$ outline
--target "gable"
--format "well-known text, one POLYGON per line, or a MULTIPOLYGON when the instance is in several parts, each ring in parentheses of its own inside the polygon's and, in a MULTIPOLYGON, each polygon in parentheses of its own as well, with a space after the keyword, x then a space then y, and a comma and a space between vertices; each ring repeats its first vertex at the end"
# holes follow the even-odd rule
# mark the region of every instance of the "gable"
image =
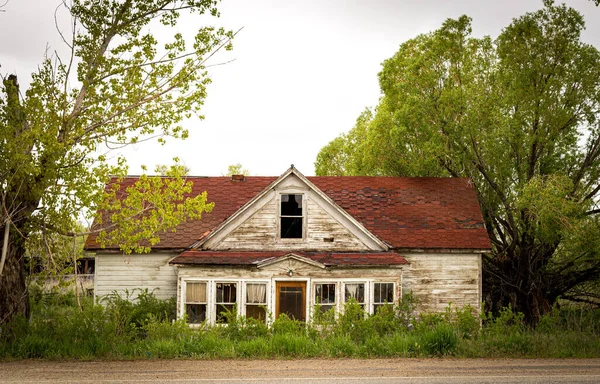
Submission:
POLYGON ((207 239, 196 244, 199 249, 210 250, 262 250, 266 251, 285 250, 324 251, 378 251, 388 249, 385 245, 319 191, 292 168, 292 172, 285 174, 258 197, 234 215, 234 218, 216 230, 207 239), (281 216, 282 199, 290 195, 301 196, 302 204, 302 235, 297 238, 282 238, 282 228, 285 224, 281 216))
POLYGON ((283 274, 298 273, 309 273, 311 272, 325 269, 325 265, 317 261, 295 254, 289 254, 282 257, 266 260, 257 265, 257 268, 267 271, 275 272, 279 272, 283 274))

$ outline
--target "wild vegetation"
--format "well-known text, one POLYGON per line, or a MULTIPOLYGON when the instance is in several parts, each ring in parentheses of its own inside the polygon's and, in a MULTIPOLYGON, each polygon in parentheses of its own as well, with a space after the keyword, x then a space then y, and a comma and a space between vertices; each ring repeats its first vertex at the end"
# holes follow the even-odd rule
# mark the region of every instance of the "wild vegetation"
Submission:
POLYGON ((120 177, 127 174, 127 160, 111 151, 149 140, 164 142, 166 138, 185 138, 189 135, 181 122, 194 116, 199 117, 210 79, 206 70, 207 62, 219 49, 230 49, 233 32, 204 24, 211 17, 218 17, 217 0, 114 0, 96 1, 74 0, 62 2, 55 12, 69 15, 70 25, 63 25, 56 19, 57 33, 64 43, 62 50, 68 53, 61 55, 61 48, 42 59, 27 89, 18 80, 15 74, 0 74, 0 191, 0 328, 15 315, 27 316, 29 301, 26 287, 25 254, 37 243, 42 244, 45 255, 60 265, 59 256, 76 258, 77 235, 85 235, 87 231, 80 231, 77 221, 84 216, 91 221, 95 213, 103 209, 118 212, 101 222, 97 217, 95 230, 101 244, 117 245, 125 252, 143 252, 160 240, 157 233, 168 230, 189 219, 197 219, 212 208, 205 194, 189 197, 190 183, 184 180, 185 168, 178 164, 169 168, 159 167, 156 172, 166 174, 170 178, 150 178, 145 175, 127 191, 128 198, 121 200, 114 198, 120 192, 115 178, 110 188, 104 188, 112 176, 120 177), (198 15, 198 30, 187 36, 177 26, 180 15, 187 13, 198 15), (72 253, 53 253, 56 243, 71 241, 72 253))
POLYGON ((556 308, 543 316, 536 328, 524 324, 523 315, 505 307, 496 318, 482 314, 483 327, 477 314, 469 308, 448 308, 444 314, 422 314, 418 320, 412 316, 416 304, 409 294, 397 307, 383 307, 376 315, 366 316, 359 304, 349 302, 337 318, 326 312, 307 324, 292 320, 282 315, 268 327, 264 322, 230 315, 230 325, 192 329, 183 320, 174 320, 175 300, 160 301, 146 291, 141 293, 135 304, 116 295, 105 298, 103 306, 94 304, 90 297, 84 301, 82 310, 78 309, 73 295, 45 295, 38 292, 32 295, 32 316, 30 320, 21 317, 8 324, 0 336, 0 359, 47 358, 114 359, 191 358, 200 359, 229 358, 384 357, 416 357, 439 356, 483 357, 600 357, 600 311, 594 310, 556 308))
POLYGON ((401 44, 398 52, 384 62, 379 77, 382 96, 376 108, 360 115, 351 131, 333 140, 320 151, 315 164, 317 175, 449 176, 470 178, 478 194, 487 231, 494 251, 484 257, 484 290, 487 302, 496 312, 508 305, 523 313, 528 323, 537 323, 561 299, 600 305, 600 89, 600 51, 581 39, 585 24, 582 15, 572 8, 545 0, 543 9, 515 18, 496 39, 472 37, 471 20, 468 16, 447 20, 438 30, 418 36, 401 44))

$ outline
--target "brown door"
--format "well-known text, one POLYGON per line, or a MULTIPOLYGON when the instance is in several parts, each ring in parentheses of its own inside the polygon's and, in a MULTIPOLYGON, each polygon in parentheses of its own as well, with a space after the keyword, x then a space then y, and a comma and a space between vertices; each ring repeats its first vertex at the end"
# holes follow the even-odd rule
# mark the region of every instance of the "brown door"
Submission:
POLYGON ((306 282, 287 281, 285 282, 276 282, 276 310, 275 317, 278 318, 280 313, 284 313, 289 317, 296 320, 305 321, 306 307, 306 282))

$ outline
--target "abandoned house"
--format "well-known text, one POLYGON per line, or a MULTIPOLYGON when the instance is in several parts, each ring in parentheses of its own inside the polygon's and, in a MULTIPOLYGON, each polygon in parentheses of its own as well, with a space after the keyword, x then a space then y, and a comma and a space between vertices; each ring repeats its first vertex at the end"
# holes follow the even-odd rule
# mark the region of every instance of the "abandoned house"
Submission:
MULTIPOLYGON (((491 250, 475 190, 468 179, 452 178, 352 177, 305 177, 293 166, 279 177, 188 177, 194 184, 194 193, 208 192, 208 200, 215 203, 213 211, 203 215, 201 220, 188 222, 177 227, 175 232, 165 232, 149 254, 123 255, 118 249, 100 248, 92 235, 87 240, 86 249, 96 253, 94 289, 96 297, 138 288, 147 288, 160 298, 177 297, 177 316, 186 316, 189 323, 222 323, 228 321, 224 313, 236 307, 239 315, 263 319, 271 312, 275 318, 283 313, 298 320, 308 320, 315 309, 340 311, 348 300, 355 300, 369 313, 374 313, 379 306, 396 302, 410 290, 418 298, 420 311, 443 311, 449 303, 459 307, 467 304, 479 310, 482 293, 482 254, 491 250)), ((135 176, 124 179, 122 188, 135 182, 135 176)))

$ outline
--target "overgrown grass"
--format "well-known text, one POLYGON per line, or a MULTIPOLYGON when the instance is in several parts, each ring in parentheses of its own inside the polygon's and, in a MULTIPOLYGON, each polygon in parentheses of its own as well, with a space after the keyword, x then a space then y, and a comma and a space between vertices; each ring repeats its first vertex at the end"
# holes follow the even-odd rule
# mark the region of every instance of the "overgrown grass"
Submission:
POLYGON ((161 301, 146 291, 141 293, 135 303, 112 294, 102 305, 95 305, 90 298, 83 299, 81 311, 72 295, 38 296, 32 301, 32 316, 29 320, 18 319, 2 328, 0 335, 0 359, 44 358, 49 359, 127 359, 184 358, 206 359, 225 358, 388 357, 456 356, 461 357, 600 357, 600 311, 580 309, 555 309, 541 320, 535 329, 525 326, 522 315, 507 308, 496 316, 485 314, 479 316, 469 307, 457 309, 449 308, 442 314, 422 314, 417 320, 413 316, 416 304, 409 294, 397 307, 383 307, 374 315, 365 314, 359 304, 352 302, 347 304, 342 314, 319 313, 309 325, 281 316, 268 327, 264 322, 237 317, 233 313, 229 318, 230 325, 192 329, 182 320, 175 320, 175 300, 161 301))

